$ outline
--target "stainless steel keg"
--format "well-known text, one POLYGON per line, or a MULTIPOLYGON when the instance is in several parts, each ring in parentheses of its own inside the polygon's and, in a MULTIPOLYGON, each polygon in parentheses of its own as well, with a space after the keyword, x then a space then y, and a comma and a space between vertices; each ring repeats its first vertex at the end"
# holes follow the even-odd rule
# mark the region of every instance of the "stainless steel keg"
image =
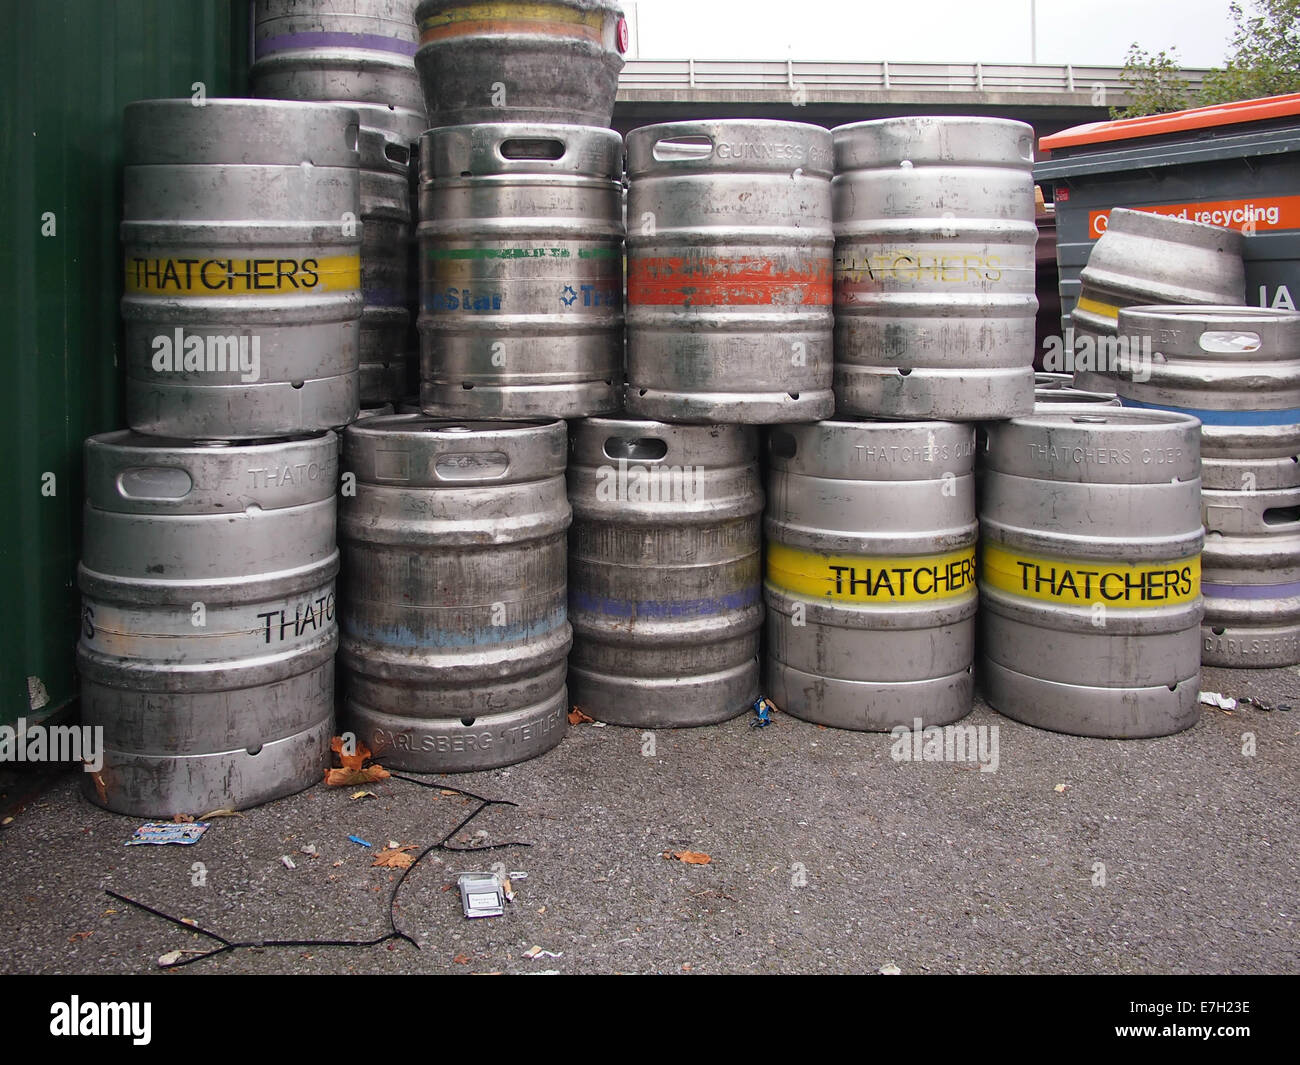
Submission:
POLYGON ((835 383, 837 412, 877 417, 971 420, 1003 418, 1032 411, 1035 332, 1035 207, 1032 176, 1034 130, 1024 123, 1004 119, 955 116, 908 116, 843 125, 833 130, 836 174, 833 185, 835 244, 835 383))
POLYGON ((900 726, 947 724, 966 716, 972 708, 976 594, 975 567, 974 427, 952 423, 827 421, 814 424, 776 428, 769 431, 770 468, 765 595, 768 608, 767 694, 785 712, 821 725, 882 732, 900 726))
POLYGON ((419 48, 415 58, 427 106, 430 128, 496 122, 535 122, 610 127, 619 75, 629 43, 629 31, 620 6, 601 0, 532 0, 522 3, 505 0, 426 0, 418 5, 419 48))
POLYGON ((363 126, 360 132, 360 206, 362 226, 361 286, 365 302, 360 326, 359 387, 361 404, 379 404, 400 399, 407 386, 407 349, 411 315, 408 309, 414 286, 409 267, 413 230, 408 175, 411 146, 397 134, 363 126))
POLYGON ((541 754, 559 743, 567 730, 566 657, 573 637, 566 616, 566 532, 572 518, 564 487, 566 432, 563 422, 505 423, 441 421, 417 414, 370 418, 344 431, 340 543, 343 554, 340 663, 344 678, 343 718, 385 766, 424 772, 472 771, 508 765, 541 754))
POLYGON ((627 370, 626 409, 639 416, 672 422, 760 424, 817 420, 833 413, 830 196, 831 152, 829 131, 808 124, 755 120, 672 122, 635 129, 627 136, 629 187, 627 370))
POLYGON ((125 250, 124 318, 127 422, 136 431, 190 439, 253 439, 326 429, 348 423, 358 411, 358 339, 363 301, 360 282, 361 232, 356 112, 335 105, 279 101, 210 99, 201 107, 187 99, 132 102, 125 110, 124 220, 120 229, 125 250))
POLYGON ((574 423, 567 483, 575 520, 570 534, 569 615, 575 633, 568 680, 572 701, 597 720, 646 728, 706 725, 742 714, 760 695, 758 654, 763 608, 760 600, 762 496, 755 429, 741 426, 688 426, 629 419, 591 418, 574 423))
POLYGON ((1194 724, 1198 711, 1201 547, 1199 425, 1193 417, 1167 412, 1065 406, 986 426, 980 473, 981 559, 979 569, 981 628, 980 676, 986 699, 1000 712, 1031 725, 1081 735, 1104 737, 1150 737, 1175 732, 1194 724))
POLYGON ((83 557, 77 576, 83 599, 81 637, 77 652, 83 724, 103 730, 104 766, 86 785, 86 796, 116 812, 151 817, 251 806, 301 790, 318 781, 327 764, 333 719, 334 652, 337 646, 335 507, 338 441, 333 433, 266 443, 193 443, 121 431, 89 438, 85 444, 86 496, 83 557))
POLYGON ((507 418, 538 416, 574 418, 617 409, 622 375, 623 303, 622 143, 615 131, 577 126, 496 124, 430 130, 421 141, 421 401, 426 411, 441 416, 507 418))

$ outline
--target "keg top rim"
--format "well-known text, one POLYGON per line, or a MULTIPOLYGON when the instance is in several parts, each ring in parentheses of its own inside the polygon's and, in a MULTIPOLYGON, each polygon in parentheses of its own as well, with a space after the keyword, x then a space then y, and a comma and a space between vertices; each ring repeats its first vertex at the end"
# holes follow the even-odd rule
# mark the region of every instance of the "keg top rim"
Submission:
POLYGON ((1270 308, 1245 305, 1205 304, 1154 304, 1120 308, 1119 315, 1144 319, 1203 319, 1212 324, 1248 320, 1279 323, 1294 322, 1300 323, 1300 312, 1281 308, 1270 308))
POLYGON ((337 441, 337 435, 332 429, 319 433, 304 433, 282 436, 235 439, 202 438, 198 439, 150 435, 127 428, 93 435, 86 439, 86 445, 125 450, 169 452, 189 457, 239 454, 249 449, 267 450, 278 447, 287 449, 298 446, 327 445, 337 441))
POLYGON ((521 433, 553 430, 556 425, 563 427, 565 423, 560 419, 537 418, 502 421, 480 418, 460 418, 420 413, 396 413, 371 416, 352 423, 344 430, 348 434, 386 436, 406 435, 411 436, 442 435, 463 439, 500 435, 504 433, 521 433))
POLYGON ((360 115, 354 105, 345 101, 316 101, 286 100, 252 97, 207 97, 202 107, 196 107, 190 97, 166 97, 135 100, 126 104, 126 110, 171 109, 183 108, 202 111, 214 107, 223 110, 243 110, 253 112, 260 110, 269 110, 348 112, 360 126, 360 115))
POLYGON ((1061 403, 1035 409, 1033 414, 1017 416, 1003 423, 1013 427, 1044 428, 1083 426, 1095 428, 1101 426, 1126 431, 1162 431, 1171 428, 1187 428, 1199 433, 1201 422, 1192 415, 1174 411, 1129 407, 1108 407, 1095 403, 1061 403))
POLYGON ((984 126, 1003 126, 1009 129, 1018 128, 1033 135, 1033 126, 1017 119, 994 116, 966 115, 904 115, 875 119, 862 120, 841 124, 831 128, 831 134, 838 139, 842 135, 848 135, 854 132, 872 129, 882 129, 892 126, 913 126, 923 123, 941 123, 951 125, 966 124, 984 126))
POLYGON ((1154 228, 1158 230, 1168 228, 1177 232, 1179 227, 1184 227, 1183 232, 1196 232, 1204 234, 1226 235, 1229 241, 1235 243, 1244 243, 1244 236, 1240 231, 1190 219, 1159 214, 1152 211, 1115 207, 1109 211, 1106 232, 1102 234, 1102 240, 1114 227, 1115 220, 1121 222, 1121 234, 1126 226, 1135 226, 1137 230, 1154 228))

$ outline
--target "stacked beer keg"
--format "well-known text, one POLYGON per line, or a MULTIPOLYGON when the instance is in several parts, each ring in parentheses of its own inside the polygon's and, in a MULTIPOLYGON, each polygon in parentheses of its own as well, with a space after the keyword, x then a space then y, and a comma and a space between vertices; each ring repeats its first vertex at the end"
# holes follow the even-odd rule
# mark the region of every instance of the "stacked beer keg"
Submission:
POLYGON ((414 144, 428 125, 414 58, 418 46, 414 13, 416 0, 256 0, 254 7, 253 50, 250 83, 252 96, 281 100, 339 102, 357 111, 359 118, 361 258, 361 278, 364 301, 360 337, 360 402, 367 410, 400 400, 413 386, 415 360, 411 354, 414 289, 410 258, 415 216, 409 181, 414 144))
POLYGON ((622 141, 609 127, 628 29, 617 6, 596 0, 559 0, 541 6, 424 0, 413 13, 419 42, 414 56, 431 126, 419 137, 418 248, 420 375, 418 411, 368 419, 344 432, 343 471, 355 479, 341 499, 343 719, 386 765, 427 773, 495 768, 544 753, 563 739, 568 724, 567 659, 573 639, 567 611, 567 536, 572 514, 566 491, 567 419, 609 414, 620 406, 623 335, 622 141))
POLYGON ((334 657, 337 642, 335 519, 339 428, 358 414, 358 342, 361 312, 357 112, 335 105, 296 102, 183 99, 133 102, 125 112, 124 299, 127 431, 102 434, 86 441, 87 501, 82 565, 83 623, 78 653, 84 722, 104 729, 104 765, 87 786, 88 796, 113 810, 152 817, 247 806, 302 789, 320 778, 332 733, 334 657))

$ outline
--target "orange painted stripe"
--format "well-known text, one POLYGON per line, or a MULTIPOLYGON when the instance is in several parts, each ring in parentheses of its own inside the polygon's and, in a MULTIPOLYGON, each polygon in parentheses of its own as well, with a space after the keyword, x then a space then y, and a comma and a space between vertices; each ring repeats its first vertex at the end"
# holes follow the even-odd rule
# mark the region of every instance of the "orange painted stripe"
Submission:
POLYGON ((833 297, 831 262, 830 258, 811 258, 797 261, 793 267, 757 257, 736 258, 720 257, 650 257, 628 259, 628 301, 633 305, 674 306, 793 305, 831 306, 833 297))
POLYGON ((535 35, 570 38, 582 38, 597 44, 603 44, 601 29, 588 26, 524 19, 477 19, 424 29, 420 36, 421 44, 463 37, 485 35, 535 35))

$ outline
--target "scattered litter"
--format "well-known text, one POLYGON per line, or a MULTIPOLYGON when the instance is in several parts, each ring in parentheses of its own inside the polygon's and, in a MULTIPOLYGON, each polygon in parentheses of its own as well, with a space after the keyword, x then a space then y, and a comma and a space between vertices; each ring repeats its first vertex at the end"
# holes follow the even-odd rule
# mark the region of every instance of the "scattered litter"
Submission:
POLYGON ((662 857, 669 860, 677 860, 686 864, 697 865, 705 865, 710 864, 712 859, 707 853, 690 851, 673 852, 664 850, 662 857))
POLYGON ((1231 711, 1237 707, 1237 700, 1217 692, 1201 691, 1199 695, 1199 702, 1223 710, 1231 711))
POLYGON ((287 869, 292 870, 297 868, 296 864, 288 854, 280 856, 280 861, 287 869))
POLYGON ((592 721, 592 728, 603 728, 607 727, 607 723, 602 721, 592 721))
POLYGON ((522 954, 523 957, 528 959, 547 958, 559 958, 563 956, 563 952, 555 952, 541 948, 539 945, 534 945, 522 954))
POLYGON ((368 848, 372 848, 374 845, 355 835, 349 835, 347 838, 356 844, 368 848))
POLYGON ((319 853, 318 849, 314 843, 308 844, 300 848, 300 853, 309 857, 314 858, 319 857, 319 853))
POLYGON ((192 918, 185 917, 179 919, 181 923, 191 927, 198 927, 198 922, 192 918))
POLYGON ((762 697, 753 704, 753 710, 756 716, 750 723, 751 728, 765 728, 772 723, 771 713, 777 708, 767 698, 762 697))
POLYGON ((1286 712, 1293 710, 1293 704, 1289 703, 1280 703, 1274 704, 1264 699, 1250 696, 1243 696, 1238 701, 1240 704, 1252 706, 1263 712, 1271 712, 1275 710, 1286 712))
POLYGON ((877 971, 883 975, 901 975, 901 970, 893 961, 886 961, 877 971))
POLYGON ((501 881, 503 894, 507 902, 513 902, 516 896, 512 884, 511 878, 508 876, 501 881))
POLYGON ((1055 785, 1054 790, 1058 793, 1063 793, 1070 789, 1071 785, 1063 783, 1055 785))
POLYGON ((338 868, 344 865, 343 860, 339 859, 334 862, 332 868, 338 868))
POLYGON ((514 880, 524 880, 528 878, 527 872, 523 871, 510 871, 508 874, 509 879, 514 880))
POLYGON ((0 827, 8 826, 9 824, 13 823, 14 819, 12 816, 7 816, 2 820, 0 820, 0 827))
POLYGON ((199 950, 175 949, 160 956, 157 960, 159 967, 170 967, 176 965, 184 955, 200 955, 208 952, 199 950))
POLYGON ((151 844, 163 845, 168 844, 191 845, 197 843, 209 826, 206 822, 181 823, 147 822, 138 827, 125 845, 129 846, 151 844))
POLYGON ((350 800, 355 801, 370 798, 378 798, 377 793, 367 790, 358 790, 350 795, 350 800))
POLYGON ((570 725, 578 725, 582 723, 595 723, 595 719, 584 712, 581 708, 574 706, 568 714, 568 720, 570 725))
POLYGON ((194 816, 182 813, 176 813, 172 819, 173 823, 183 824, 188 823, 193 823, 196 819, 194 816))
POLYGON ((230 818, 234 817, 241 818, 245 816, 242 812, 229 808, 223 808, 217 810, 211 811, 202 815, 197 819, 200 821, 205 821, 217 818, 230 818))
POLYGON ((503 915, 505 898, 500 878, 495 873, 462 873, 457 880, 462 900, 464 917, 473 918, 503 915))
POLYGON ((388 778, 391 774, 380 765, 365 766, 372 755, 370 749, 363 743, 357 742, 352 754, 344 754, 342 737, 336 736, 331 739, 331 750, 338 756, 342 768, 332 768, 325 771, 325 785, 333 787, 371 783, 388 778))
POLYGON ((372 863, 372 867, 376 866, 403 869, 408 868, 415 863, 415 857, 409 852, 416 849, 414 845, 403 847, 393 845, 388 848, 380 851, 372 863))

